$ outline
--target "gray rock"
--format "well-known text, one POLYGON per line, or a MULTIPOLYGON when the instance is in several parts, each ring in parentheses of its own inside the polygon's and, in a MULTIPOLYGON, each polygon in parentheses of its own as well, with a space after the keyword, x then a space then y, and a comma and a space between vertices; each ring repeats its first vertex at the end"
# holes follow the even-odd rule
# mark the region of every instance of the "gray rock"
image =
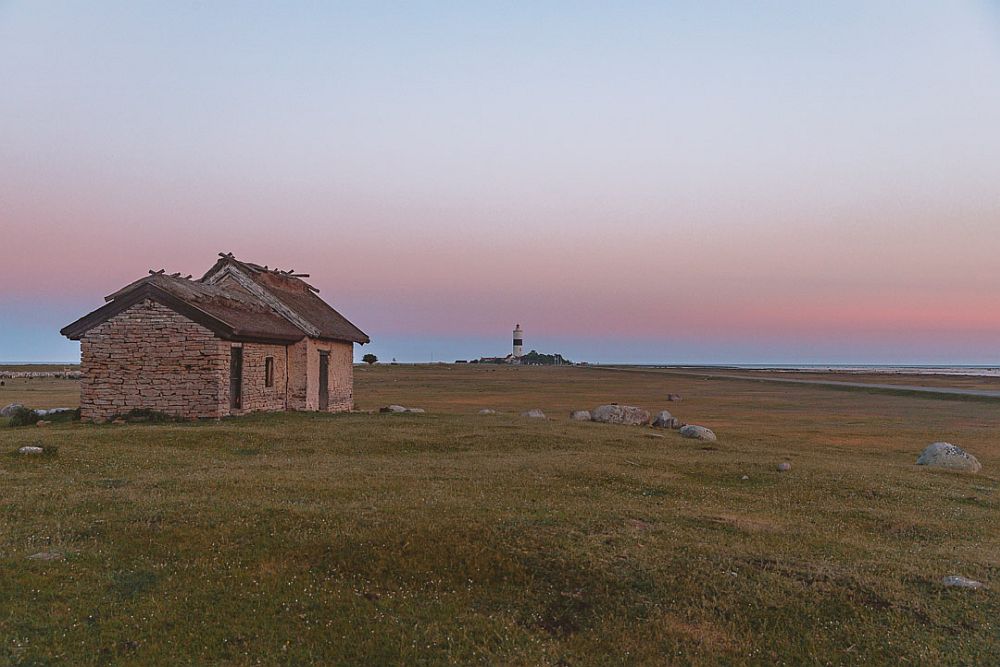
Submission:
POLYGON ((496 411, 492 409, 486 408, 482 409, 477 413, 480 415, 491 415, 496 414, 496 411))
POLYGON ((11 417, 14 413, 20 409, 24 408, 23 404, 17 403, 12 403, 0 409, 0 417, 11 417))
POLYGON ((417 414, 421 414, 425 413, 425 410, 421 408, 406 408, 405 412, 410 413, 417 414))
POLYGON ((944 442, 937 442, 927 446, 916 462, 918 465, 977 473, 981 470, 981 465, 975 457, 955 445, 944 442))
POLYGON ((39 552, 27 557, 30 559, 35 560, 49 561, 54 560, 59 560, 63 559, 64 555, 59 552, 39 552))
POLYGON ((590 411, 584 410, 577 410, 570 413, 570 419, 577 421, 591 421, 592 417, 590 411))
POLYGON ((696 425, 690 425, 690 424, 681 428, 679 432, 683 437, 688 438, 706 441, 716 441, 717 438, 713 431, 705 427, 696 425))
POLYGON ((539 419, 546 419, 546 416, 542 410, 538 409, 534 409, 520 413, 524 417, 539 419))
POLYGON ((680 421, 672 415, 669 411, 663 410, 658 413, 653 420, 652 426, 658 428, 665 428, 676 429, 680 428, 680 421))
POLYGON ((941 584, 947 587, 954 587, 975 590, 982 588, 985 586, 982 582, 977 581, 961 576, 954 575, 952 576, 943 577, 941 584))
POLYGON ((54 408, 50 409, 45 409, 35 410, 36 414, 43 416, 56 414, 65 412, 69 412, 73 410, 73 408, 54 408))
POLYGON ((39 446, 23 446, 18 449, 18 453, 26 455, 39 455, 43 453, 43 448, 39 446))
POLYGON ((792 467, 789 462, 781 462, 776 467, 779 472, 783 472, 790 471, 792 467))
POLYGON ((681 401, 682 397, 678 394, 668 394, 667 399, 668 402, 674 402, 681 401))
POLYGON ((403 406, 394 404, 380 408, 380 412, 385 413, 403 413, 407 412, 407 408, 403 406))
POLYGON ((590 412, 593 421, 612 424, 633 425, 640 425, 647 424, 650 419, 649 411, 633 406, 609 405, 603 405, 590 412))

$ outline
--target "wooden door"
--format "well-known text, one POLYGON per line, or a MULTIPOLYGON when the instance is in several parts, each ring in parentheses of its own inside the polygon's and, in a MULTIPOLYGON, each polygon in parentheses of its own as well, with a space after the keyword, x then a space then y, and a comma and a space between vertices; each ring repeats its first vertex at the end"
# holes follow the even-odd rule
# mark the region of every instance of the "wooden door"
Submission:
POLYGON ((319 351, 319 411, 328 411, 329 403, 329 353, 325 351, 319 351))
POLYGON ((236 347, 231 347, 230 372, 230 408, 238 410, 242 408, 242 381, 243 361, 242 348, 236 347))

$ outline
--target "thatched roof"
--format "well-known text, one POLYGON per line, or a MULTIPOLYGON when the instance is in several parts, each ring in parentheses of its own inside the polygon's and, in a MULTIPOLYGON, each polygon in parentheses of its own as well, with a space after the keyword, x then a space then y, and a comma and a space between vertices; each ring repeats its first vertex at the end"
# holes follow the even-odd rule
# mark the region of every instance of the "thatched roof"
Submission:
POLYGON ((199 280, 151 271, 149 275, 128 285, 107 297, 105 305, 64 328, 61 333, 76 341, 89 330, 143 299, 149 298, 168 307, 211 330, 224 339, 282 343, 291 343, 306 337, 362 343, 369 343, 369 337, 316 295, 317 290, 302 280, 303 275, 239 261, 230 254, 220 254, 220 260, 199 280))

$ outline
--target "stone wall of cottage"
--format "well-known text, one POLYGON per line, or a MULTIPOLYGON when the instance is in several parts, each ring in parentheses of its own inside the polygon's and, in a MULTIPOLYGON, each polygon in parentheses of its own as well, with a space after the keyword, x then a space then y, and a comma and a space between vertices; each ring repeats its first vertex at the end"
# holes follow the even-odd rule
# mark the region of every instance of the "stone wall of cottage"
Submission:
POLYGON ((288 380, 285 346, 253 343, 233 343, 226 341, 220 341, 226 357, 225 370, 226 381, 223 385, 220 395, 221 414, 244 414, 256 411, 279 411, 285 409, 288 380), (243 347, 242 388, 242 409, 230 409, 230 394, 229 369, 232 347, 243 347), (266 360, 269 356, 273 361, 274 374, 272 387, 266 386, 266 360))
POLYGON ((100 422, 133 409, 146 408, 188 418, 214 418, 223 415, 220 393, 224 387, 228 392, 228 348, 210 330, 149 299, 136 304, 87 332, 81 339, 81 416, 84 420, 100 422))
POLYGON ((288 363, 288 409, 315 411, 319 409, 319 351, 329 352, 329 375, 328 386, 329 404, 328 411, 333 412, 353 410, 353 343, 305 339, 288 347, 289 358, 288 363))
POLYGON ((307 339, 308 353, 308 374, 311 379, 307 400, 307 410, 319 410, 319 351, 329 352, 329 373, 328 386, 329 404, 328 411, 333 412, 348 411, 354 409, 353 392, 353 343, 307 339))

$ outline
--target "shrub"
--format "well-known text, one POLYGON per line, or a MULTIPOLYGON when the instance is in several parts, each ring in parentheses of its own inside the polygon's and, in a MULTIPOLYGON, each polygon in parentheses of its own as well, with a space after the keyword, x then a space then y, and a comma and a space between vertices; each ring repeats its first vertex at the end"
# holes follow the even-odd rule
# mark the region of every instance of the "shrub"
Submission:
POLYGON ((120 418, 129 423, 165 423, 185 421, 183 418, 176 417, 162 412, 146 408, 135 408, 124 414, 112 418, 112 420, 120 418))
POLYGON ((40 419, 39 415, 33 410, 21 406, 15 409, 12 414, 8 417, 8 426, 15 427, 33 425, 40 419))

